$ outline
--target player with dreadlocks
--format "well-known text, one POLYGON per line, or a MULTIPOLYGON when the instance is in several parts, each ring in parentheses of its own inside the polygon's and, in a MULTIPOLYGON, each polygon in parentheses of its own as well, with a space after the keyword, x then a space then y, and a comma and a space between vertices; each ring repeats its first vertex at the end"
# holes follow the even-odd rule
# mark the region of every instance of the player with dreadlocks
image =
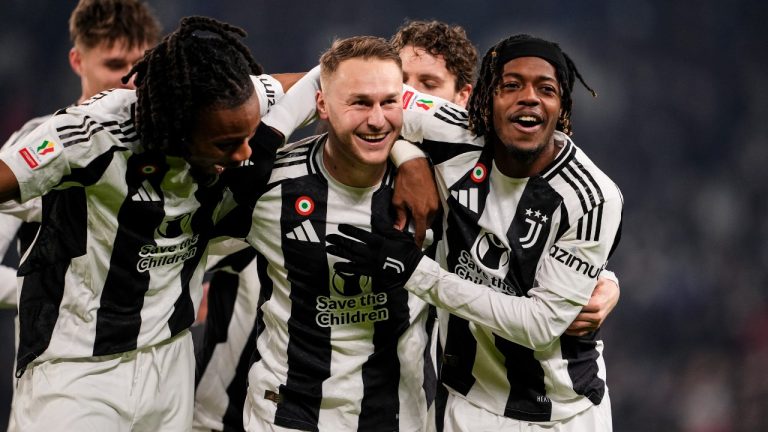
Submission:
POLYGON ((19 308, 20 330, 17 370, 17 398, 13 413, 18 429, 26 431, 69 430, 191 430, 195 360, 189 329, 202 295, 201 285, 214 226, 229 179, 224 170, 247 161, 266 177, 281 139, 259 140, 267 123, 281 132, 280 119, 266 115, 268 89, 260 68, 240 40, 244 31, 209 18, 189 17, 130 70, 124 81, 135 77, 137 90, 117 89, 100 94, 79 105, 66 108, 20 140, 0 157, 0 200, 16 199, 23 202, 42 195, 42 228, 18 270, 21 280, 19 308))
POLYGON ((618 188, 570 139, 571 94, 576 77, 584 83, 572 60, 554 43, 525 34, 504 39, 487 51, 466 113, 450 103, 437 103, 427 112, 420 108, 406 110, 401 135, 412 142, 419 142, 434 164, 443 209, 443 241, 438 249, 436 262, 426 258, 409 237, 397 231, 369 232, 341 224, 339 232, 355 239, 339 235, 328 235, 328 251, 351 261, 336 264, 337 272, 356 270, 381 283, 404 284, 408 291, 438 307, 441 339, 444 349, 440 381, 449 389, 444 425, 444 431, 511 430, 544 431, 557 425, 564 431, 611 431, 611 414, 599 330, 580 336, 564 333, 586 303, 619 239, 623 199, 618 188))

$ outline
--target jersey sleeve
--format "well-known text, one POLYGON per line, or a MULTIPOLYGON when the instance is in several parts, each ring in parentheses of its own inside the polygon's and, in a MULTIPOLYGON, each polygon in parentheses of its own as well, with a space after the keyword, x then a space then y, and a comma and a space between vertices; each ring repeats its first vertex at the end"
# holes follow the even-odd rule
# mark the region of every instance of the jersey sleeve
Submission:
POLYGON ((0 156, 0 160, 6 163, 18 181, 20 193, 20 201, 25 202, 32 198, 40 196, 59 185, 63 177, 71 173, 72 167, 70 163, 71 151, 65 151, 62 140, 57 128, 62 126, 62 118, 68 115, 61 115, 51 119, 15 141, 10 148, 5 149, 0 156))
POLYGON ((260 108, 260 116, 263 117, 268 113, 270 108, 275 105, 277 101, 283 97, 285 93, 279 81, 270 75, 264 74, 256 76, 251 76, 259 102, 260 108))
POLYGON ((459 106, 440 98, 419 92, 413 88, 404 84, 402 101, 403 105, 403 126, 401 132, 403 138, 414 143, 422 143, 426 141, 435 141, 443 143, 477 143, 477 137, 469 131, 467 111, 459 106))
POLYGON ((266 124, 282 133, 286 142, 292 133, 299 128, 312 122, 316 116, 316 94, 320 87, 320 67, 316 66, 297 82, 272 106, 262 120, 266 124))
POLYGON ((528 293, 529 297, 510 296, 493 290, 484 285, 476 284, 444 270, 436 262, 424 257, 404 288, 426 301, 453 314, 486 327, 501 337, 534 350, 544 350, 560 337, 588 301, 600 271, 604 266, 616 240, 621 217, 621 199, 611 199, 603 203, 605 213, 598 237, 591 240, 579 239, 577 224, 557 241, 543 259, 536 275, 536 285, 528 293), (569 256, 561 255, 561 250, 567 252, 569 256))
POLYGON ((532 290, 547 290, 580 305, 587 304, 601 271, 606 265, 610 254, 618 237, 621 221, 622 205, 620 196, 608 199, 585 214, 564 233, 550 248, 541 261, 536 274, 536 285, 532 290), (589 224, 594 227, 596 231, 585 230, 584 227, 589 224))

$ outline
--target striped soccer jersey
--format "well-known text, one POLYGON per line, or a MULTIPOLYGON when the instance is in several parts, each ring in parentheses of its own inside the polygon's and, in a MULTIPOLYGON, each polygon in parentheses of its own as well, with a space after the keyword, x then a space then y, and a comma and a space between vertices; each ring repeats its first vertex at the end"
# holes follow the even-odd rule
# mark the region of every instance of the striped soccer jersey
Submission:
MULTIPOLYGON (((249 399, 254 402, 256 415, 268 422, 287 428, 321 431, 424 431, 434 378, 431 364, 427 367, 428 337, 425 325, 428 315, 427 303, 401 289, 384 291, 380 283, 366 276, 338 273, 332 268, 338 258, 325 252, 325 235, 336 232, 339 224, 348 223, 369 230, 376 224, 393 225, 390 212, 392 172, 390 167, 381 184, 370 188, 353 188, 340 184, 327 173, 321 160, 325 134, 289 145, 279 152, 267 189, 256 202, 244 201, 225 218, 223 224, 235 237, 245 237, 269 262, 264 273, 270 278, 262 281, 260 307, 257 319, 256 351, 249 375, 249 399)), ((236 200, 239 192, 233 188, 233 196, 236 200)))
MULTIPOLYGON (((202 186, 191 176, 186 160, 144 150, 139 142, 134 123, 136 93, 129 90, 113 90, 98 94, 85 103, 59 111, 47 122, 19 140, 2 158, 18 180, 22 202, 42 195, 42 226, 19 269, 22 281, 19 305, 20 339, 16 374, 21 375, 28 364, 54 359, 71 359, 114 354, 159 344, 192 325, 202 293, 201 284, 205 266, 208 244, 225 184, 217 181, 212 186, 202 186)), ((253 76, 264 109, 264 83, 253 76)))
MULTIPOLYGON (((443 207, 443 241, 436 257, 443 268, 453 273, 455 290, 435 295, 441 313, 439 322, 444 351, 441 380, 451 391, 496 414, 526 421, 550 421, 568 418, 601 401, 606 390, 602 343, 597 332, 585 337, 560 336, 547 346, 537 346, 529 341, 531 333, 551 328, 554 322, 543 323, 521 312, 537 298, 567 299, 568 308, 557 307, 555 320, 565 314, 571 318, 557 323, 563 330, 588 300, 598 277, 619 237, 622 200, 619 190, 566 135, 556 132, 555 139, 562 147, 556 159, 541 174, 528 178, 508 178, 498 171, 493 161, 493 147, 468 131, 466 111, 450 104, 421 107, 413 102, 423 96, 407 88, 404 103, 406 109, 403 134, 410 141, 421 142, 434 164, 443 207), (470 289, 464 280, 487 287, 470 289), (509 297, 529 297, 531 302, 517 301, 509 297)), ((406 286, 412 293, 425 274, 421 264, 406 286)))
POLYGON ((255 324, 260 288, 259 273, 266 270, 264 257, 257 257, 256 250, 250 247, 225 257, 210 269, 213 274, 208 292, 208 309, 203 346, 197 353, 196 386, 194 421, 195 426, 215 430, 243 430, 243 411, 247 388, 247 377, 251 356, 255 347, 255 324))

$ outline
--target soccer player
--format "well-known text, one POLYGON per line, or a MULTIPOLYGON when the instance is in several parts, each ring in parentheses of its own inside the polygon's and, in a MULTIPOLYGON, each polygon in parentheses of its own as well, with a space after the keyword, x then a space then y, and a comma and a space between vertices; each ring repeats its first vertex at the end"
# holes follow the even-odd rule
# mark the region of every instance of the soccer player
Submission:
MULTIPOLYGON (((69 59, 72 69, 81 79, 81 91, 76 103, 81 103, 100 92, 113 88, 133 88, 133 82, 122 84, 121 79, 143 55, 145 50, 156 44, 160 36, 160 25, 149 7, 144 2, 136 0, 80 0, 70 16, 69 23, 70 36, 73 45, 69 53, 69 59)), ((50 118, 50 116, 42 116, 29 121, 10 137, 2 148, 8 148, 16 141, 50 118)), ((21 237, 33 237, 39 227, 39 223, 31 223, 22 228, 29 232, 21 237)), ((2 238, 4 248, 15 237, 2 238)), ((25 239, 22 254, 29 242, 25 239)), ((15 300, 10 304, 15 306, 15 300)))
POLYGON ((22 138, 0 158, 0 200, 16 199, 23 201, 42 195, 42 227, 19 270, 22 280, 19 305, 20 341, 17 362, 17 398, 12 412, 18 429, 26 431, 61 430, 189 430, 192 423, 194 359, 189 329, 202 293, 201 284, 213 229, 227 184, 225 171, 246 161, 258 172, 268 175, 279 142, 258 140, 268 125, 269 115, 260 124, 260 114, 266 102, 254 76, 262 72, 240 39, 244 31, 208 18, 188 17, 133 67, 124 82, 135 76, 137 91, 118 89, 97 95, 82 104, 66 108, 22 138))
MULTIPOLYGON (((375 279, 361 276, 356 272, 334 272, 334 259, 325 253, 325 238, 344 222, 369 229, 373 225, 392 226, 394 217, 390 209, 394 171, 388 159, 390 147, 399 134, 402 120, 402 73, 399 55, 385 39, 361 36, 337 41, 320 57, 322 90, 317 92, 317 111, 330 127, 328 133, 294 143, 279 151, 267 188, 253 195, 251 186, 230 189, 237 204, 219 224, 228 235, 246 238, 267 261, 259 273, 263 275, 254 362, 250 369, 245 418, 246 431, 314 430, 325 431, 420 431, 426 429, 428 397, 424 388, 427 304, 399 287, 384 287, 375 279)), ((252 185, 246 178, 236 184, 252 185)))
POLYGON ((446 209, 443 219, 444 242, 437 253, 441 266, 424 256, 408 236, 391 229, 384 235, 341 224, 339 231, 354 238, 330 235, 328 252, 350 260, 334 266, 341 272, 353 269, 376 280, 389 279, 391 285, 405 284, 406 290, 437 306, 441 313, 440 328, 445 350, 441 379, 450 391, 445 418, 445 431, 501 430, 547 430, 556 424, 564 430, 611 431, 610 404, 605 379, 605 366, 598 331, 580 337, 563 334, 589 299, 596 280, 619 240, 622 198, 617 186, 571 141, 571 92, 576 78, 584 83, 573 62, 555 43, 520 34, 503 40, 487 51, 467 113, 447 103, 437 108, 432 116, 413 110, 406 113, 402 136, 421 143, 435 163, 441 199, 446 209))

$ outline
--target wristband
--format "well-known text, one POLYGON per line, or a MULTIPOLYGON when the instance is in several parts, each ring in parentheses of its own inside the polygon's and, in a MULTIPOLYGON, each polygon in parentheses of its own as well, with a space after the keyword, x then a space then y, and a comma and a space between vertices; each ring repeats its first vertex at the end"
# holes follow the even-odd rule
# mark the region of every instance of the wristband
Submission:
POLYGON ((399 139, 394 144, 390 152, 390 158, 396 167, 400 167, 404 163, 412 159, 419 158, 426 158, 425 153, 415 145, 405 140, 399 139))

